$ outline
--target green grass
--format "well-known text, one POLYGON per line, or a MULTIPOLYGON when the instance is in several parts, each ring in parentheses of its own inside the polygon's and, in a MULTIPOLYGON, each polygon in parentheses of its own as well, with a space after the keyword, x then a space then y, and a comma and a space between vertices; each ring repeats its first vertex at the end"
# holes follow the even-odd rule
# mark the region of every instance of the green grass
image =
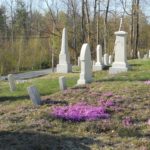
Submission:
MULTIPOLYGON (((123 73, 115 75, 109 75, 107 70, 93 73, 94 82, 85 86, 84 88, 73 88, 79 77, 79 73, 71 73, 66 75, 62 74, 51 74, 47 76, 33 79, 21 84, 17 84, 17 91, 13 92, 9 92, 9 87, 7 82, 1 81, 0 86, 0 149, 20 149, 26 150, 43 149, 41 150, 50 149, 63 149, 67 150, 74 149, 98 150, 101 149, 107 150, 114 149, 121 150, 132 149, 130 150, 139 149, 143 149, 150 150, 150 127, 147 123, 147 121, 150 117, 150 85, 145 85, 143 81, 150 80, 150 60, 132 60, 128 62, 132 65, 132 69, 126 73, 123 73), (76 122, 66 121, 52 117, 50 115, 52 107, 75 103, 81 101, 85 101, 91 104, 97 104, 97 100, 104 92, 113 92, 114 95, 120 96, 120 98, 113 98, 120 109, 119 111, 113 110, 109 110, 111 113, 111 118, 107 120, 103 120, 80 122, 76 122), (42 97, 42 99, 45 104, 39 107, 34 107, 28 97, 26 88, 31 85, 35 85, 38 89, 42 97), (66 76, 69 89, 67 92, 59 92, 58 77, 62 75, 66 76), (123 118, 127 116, 132 117, 133 124, 128 127, 124 127, 122 123, 123 118)), ((79 68, 75 67, 75 71, 79 71, 79 68)))

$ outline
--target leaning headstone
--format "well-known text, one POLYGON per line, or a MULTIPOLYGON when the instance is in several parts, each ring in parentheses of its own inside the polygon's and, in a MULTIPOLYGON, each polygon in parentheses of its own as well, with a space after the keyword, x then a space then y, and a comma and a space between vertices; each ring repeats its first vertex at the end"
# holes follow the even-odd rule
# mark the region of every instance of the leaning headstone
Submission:
POLYGON ((138 59, 141 59, 140 51, 138 51, 137 54, 138 59))
POLYGON ((126 52, 126 43, 127 33, 123 31, 117 31, 119 32, 115 32, 116 38, 114 50, 115 50, 115 59, 113 63, 111 68, 109 69, 109 73, 112 74, 114 74, 122 72, 127 72, 129 68, 128 66, 126 52))
POLYGON ((37 106, 41 105, 41 100, 40 95, 38 91, 35 86, 31 86, 27 88, 27 90, 31 100, 32 100, 33 104, 37 106))
POLYGON ((92 82, 92 68, 91 57, 91 53, 90 49, 89 44, 85 43, 84 45, 83 43, 80 54, 81 65, 81 69, 80 78, 77 83, 77 85, 81 85, 92 82))
POLYGON ((59 86, 61 91, 68 89, 67 88, 66 82, 66 78, 64 76, 60 76, 62 77, 59 77, 59 86))
POLYGON ((78 64, 79 68, 81 64, 80 61, 80 57, 78 57, 78 64))
POLYGON ((104 54, 104 64, 105 66, 109 66, 109 55, 108 54, 104 54))
POLYGON ((15 79, 13 75, 11 73, 10 75, 9 73, 8 78, 9 83, 10 91, 15 91, 16 89, 15 79))
POLYGON ((65 73, 72 72, 72 65, 70 63, 70 58, 68 50, 68 41, 67 32, 66 28, 63 29, 62 38, 61 51, 59 57, 59 64, 57 66, 57 73, 65 73))
POLYGON ((103 64, 102 55, 102 49, 101 45, 97 45, 96 51, 97 59, 97 60, 94 66, 93 67, 94 72, 95 71, 102 70, 104 66, 103 64))
POLYGON ((112 55, 109 55, 109 65, 111 65, 113 61, 113 59, 112 55))

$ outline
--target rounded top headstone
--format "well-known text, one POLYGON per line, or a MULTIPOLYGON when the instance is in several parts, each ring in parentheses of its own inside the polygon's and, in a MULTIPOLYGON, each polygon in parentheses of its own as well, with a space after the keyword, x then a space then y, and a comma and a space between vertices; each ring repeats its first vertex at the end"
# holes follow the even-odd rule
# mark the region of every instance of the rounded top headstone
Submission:
POLYGON ((123 35, 127 35, 127 32, 123 31, 118 31, 114 33, 116 34, 114 35, 121 35, 119 36, 123 35))
POLYGON ((102 47, 99 43, 97 46, 97 50, 102 50, 102 47))
POLYGON ((91 60, 91 56, 90 47, 88 43, 84 43, 82 46, 81 50, 80 59, 81 60, 91 60))

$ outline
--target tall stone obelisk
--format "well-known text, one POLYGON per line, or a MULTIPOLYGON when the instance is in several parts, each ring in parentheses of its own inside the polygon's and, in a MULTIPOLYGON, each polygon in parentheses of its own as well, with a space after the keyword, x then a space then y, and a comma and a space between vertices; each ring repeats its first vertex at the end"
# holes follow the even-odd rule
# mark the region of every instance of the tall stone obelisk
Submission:
POLYGON ((59 64, 57 64, 57 73, 67 73, 72 72, 72 65, 70 63, 70 58, 68 50, 68 41, 67 30, 65 27, 63 30, 62 36, 61 51, 59 55, 59 64))

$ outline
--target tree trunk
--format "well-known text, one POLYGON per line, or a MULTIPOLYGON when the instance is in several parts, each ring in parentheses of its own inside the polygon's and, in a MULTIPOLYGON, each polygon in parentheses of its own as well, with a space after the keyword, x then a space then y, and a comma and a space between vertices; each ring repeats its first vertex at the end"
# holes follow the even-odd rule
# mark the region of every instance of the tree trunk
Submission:
POLYGON ((108 16, 109 6, 110 0, 107 0, 107 5, 105 14, 104 23, 104 53, 108 52, 107 51, 107 26, 108 16))

